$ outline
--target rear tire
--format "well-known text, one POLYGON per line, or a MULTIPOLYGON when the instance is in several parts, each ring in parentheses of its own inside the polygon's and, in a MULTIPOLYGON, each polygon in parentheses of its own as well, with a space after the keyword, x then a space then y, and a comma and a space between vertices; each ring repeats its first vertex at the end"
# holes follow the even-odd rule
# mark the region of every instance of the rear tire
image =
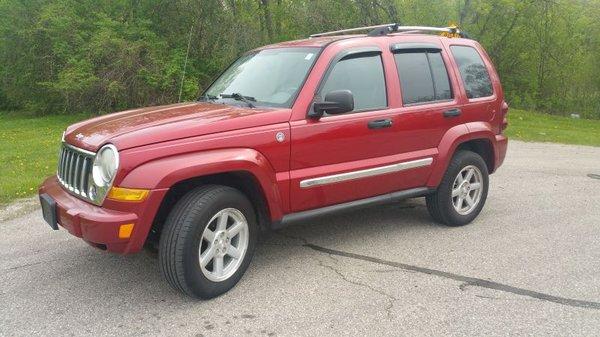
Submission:
POLYGON ((431 194, 426 197, 426 202, 429 213, 435 221, 448 226, 460 226, 468 224, 476 218, 481 211, 486 201, 489 185, 489 176, 486 164, 482 157, 473 152, 461 150, 454 155, 442 180, 435 193, 431 194))
POLYGON ((212 185, 199 187, 189 192, 179 200, 167 217, 160 239, 159 254, 159 263, 162 274, 173 288, 193 297, 207 299, 221 295, 236 285, 243 275, 251 260, 257 240, 257 226, 256 217, 252 204, 241 192, 231 187, 212 185))

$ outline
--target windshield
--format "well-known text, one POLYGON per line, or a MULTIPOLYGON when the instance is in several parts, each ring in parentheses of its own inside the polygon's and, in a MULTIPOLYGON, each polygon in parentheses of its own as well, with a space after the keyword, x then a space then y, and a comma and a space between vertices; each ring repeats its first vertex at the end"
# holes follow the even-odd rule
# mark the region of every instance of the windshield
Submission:
POLYGON ((316 58, 319 48, 278 48, 262 50, 244 55, 231 65, 204 93, 204 99, 229 99, 233 96, 250 98, 256 106, 291 107, 306 77, 316 58))

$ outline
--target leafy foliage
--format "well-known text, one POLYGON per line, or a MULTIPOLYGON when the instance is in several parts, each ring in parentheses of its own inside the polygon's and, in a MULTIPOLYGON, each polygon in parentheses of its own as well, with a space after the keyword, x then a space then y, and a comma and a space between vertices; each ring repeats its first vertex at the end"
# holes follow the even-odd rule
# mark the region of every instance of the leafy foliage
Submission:
POLYGON ((108 112, 132 107, 178 101, 180 90, 183 99, 194 99, 228 64, 245 51, 268 43, 303 38, 314 32, 396 21, 406 25, 429 25, 442 26, 455 21, 484 46, 494 61, 502 79, 511 106, 563 114, 578 113, 585 117, 600 118, 600 0, 329 0, 83 0, 0 0, 0 96, 0 108, 19 108, 39 113, 108 112))

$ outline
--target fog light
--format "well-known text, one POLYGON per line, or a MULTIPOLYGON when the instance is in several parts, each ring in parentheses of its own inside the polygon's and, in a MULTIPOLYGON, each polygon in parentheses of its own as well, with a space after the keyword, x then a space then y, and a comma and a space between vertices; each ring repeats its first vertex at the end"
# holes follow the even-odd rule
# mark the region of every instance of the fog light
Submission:
POLYGON ((134 224, 123 224, 119 227, 119 231, 118 236, 120 239, 126 239, 130 238, 131 235, 134 227, 134 224))
POLYGON ((108 194, 107 198, 113 200, 117 201, 138 202, 144 201, 147 197, 149 193, 149 190, 139 189, 133 189, 116 187, 112 187, 108 194))

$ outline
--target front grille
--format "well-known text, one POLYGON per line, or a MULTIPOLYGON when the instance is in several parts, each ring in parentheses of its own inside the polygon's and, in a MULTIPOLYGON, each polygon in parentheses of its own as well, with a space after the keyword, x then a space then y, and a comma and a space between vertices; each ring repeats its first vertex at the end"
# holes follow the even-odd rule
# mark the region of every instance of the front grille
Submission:
POLYGON ((90 198, 87 194, 89 189, 89 179, 92 169, 95 153, 80 149, 63 142, 58 163, 57 176, 59 181, 70 192, 90 200, 90 198))

